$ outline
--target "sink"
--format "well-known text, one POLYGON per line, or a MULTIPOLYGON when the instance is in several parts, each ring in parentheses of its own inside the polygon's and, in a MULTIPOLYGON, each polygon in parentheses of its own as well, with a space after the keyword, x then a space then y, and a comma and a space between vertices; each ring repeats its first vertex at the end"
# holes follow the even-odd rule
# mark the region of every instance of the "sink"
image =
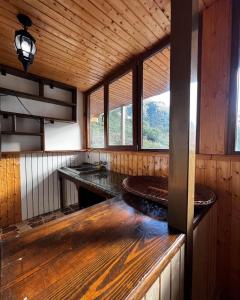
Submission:
POLYGON ((79 175, 84 174, 94 173, 99 171, 106 170, 106 168, 104 166, 98 165, 87 163, 82 163, 81 165, 73 167, 68 167, 64 168, 74 173, 79 175))

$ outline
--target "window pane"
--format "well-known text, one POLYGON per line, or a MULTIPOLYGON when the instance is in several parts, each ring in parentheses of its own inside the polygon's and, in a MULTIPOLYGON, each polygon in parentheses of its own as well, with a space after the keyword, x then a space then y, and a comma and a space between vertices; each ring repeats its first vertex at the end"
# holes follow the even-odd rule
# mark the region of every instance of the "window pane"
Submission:
POLYGON ((109 123, 108 127, 109 137, 109 145, 133 145, 133 122, 132 99, 132 72, 130 72, 123 76, 109 85, 109 123))
POLYGON ((240 84, 240 70, 238 70, 238 74, 237 89, 237 107, 236 124, 236 136, 235 151, 240 151, 240 94, 239 90, 240 84))
POLYGON ((90 135, 90 144, 89 146, 93 148, 103 148, 104 146, 104 91, 103 87, 102 87, 90 95, 90 119, 89 123, 90 135))
POLYGON ((168 47, 143 62, 143 91, 142 114, 142 148, 149 149, 169 149, 169 120, 170 98, 169 88, 170 78, 170 47, 168 47))

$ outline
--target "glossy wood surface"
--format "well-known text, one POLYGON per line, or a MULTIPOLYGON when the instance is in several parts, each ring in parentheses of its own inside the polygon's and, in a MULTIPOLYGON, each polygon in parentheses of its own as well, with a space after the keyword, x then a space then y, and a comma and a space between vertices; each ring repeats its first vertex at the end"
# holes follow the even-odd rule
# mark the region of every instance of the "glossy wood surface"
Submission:
MULTIPOLYGON (((22 27, 15 16, 19 13, 25 13, 32 19, 33 25, 29 30, 36 40, 37 44, 37 51, 34 62, 30 69, 32 73, 40 75, 78 87, 83 91, 88 89, 102 79, 108 73, 121 64, 149 48, 155 43, 170 33, 170 23, 171 17, 170 0, 136 0, 132 1, 120 0, 80 0, 52 0, 48 1, 44 0, 38 1, 26 0, 22 1, 12 0, 1 0, 0 5, 0 16, 1 20, 0 27, 1 32, 0 41, 0 62, 10 66, 22 69, 21 64, 18 60, 13 44, 14 32, 22 27)), ((215 0, 200 0, 200 8, 202 9, 212 4, 215 0)))
MULTIPOLYGON (((197 155, 196 164, 196 182, 202 184, 209 186, 217 195, 217 237, 218 241, 217 250, 217 290, 223 292, 223 300, 227 293, 229 292, 233 299, 238 299, 237 297, 240 293, 240 288, 239 284, 240 278, 240 258, 239 260, 240 239, 240 156, 226 155, 197 155)), ((110 170, 120 172, 131 175, 145 175, 168 176, 168 170, 169 158, 167 153, 151 152, 110 152, 102 151, 99 159, 108 161, 110 170)), ((96 152, 91 152, 88 159, 88 154, 84 159, 90 162, 95 162, 100 155, 96 152)))
MULTIPOLYGON (((184 235, 180 234, 170 233, 166 222, 153 219, 143 215, 121 200, 115 198, 87 209, 42 226, 20 236, 4 241, 2 245, 2 264, 1 299, 117 299, 125 299, 137 290, 138 285, 144 277, 147 283, 144 288, 150 287, 170 258, 184 242, 184 235)), ((147 290, 142 290, 141 298, 147 290)))

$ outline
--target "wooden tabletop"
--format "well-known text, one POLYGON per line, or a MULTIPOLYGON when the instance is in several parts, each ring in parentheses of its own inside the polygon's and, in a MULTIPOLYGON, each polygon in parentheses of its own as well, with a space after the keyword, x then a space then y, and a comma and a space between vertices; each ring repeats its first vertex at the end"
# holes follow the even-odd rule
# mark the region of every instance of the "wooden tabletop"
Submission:
POLYGON ((46 224, 14 238, 2 241, 1 290, 1 299, 42 299, 109 299, 113 300, 130 299, 136 300, 144 294, 170 259, 183 244, 185 235, 170 232, 166 221, 160 221, 144 215, 125 202, 120 196, 46 224))

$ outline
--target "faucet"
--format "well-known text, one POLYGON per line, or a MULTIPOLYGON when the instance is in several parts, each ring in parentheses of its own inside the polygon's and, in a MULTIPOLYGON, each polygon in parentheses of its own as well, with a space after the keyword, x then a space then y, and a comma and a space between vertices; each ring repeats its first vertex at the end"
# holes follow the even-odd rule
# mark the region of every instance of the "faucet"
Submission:
POLYGON ((95 162, 92 164, 96 166, 100 168, 98 169, 106 168, 107 164, 107 161, 102 161, 100 158, 101 151, 100 150, 90 149, 89 151, 88 149, 88 152, 87 157, 89 162, 90 158, 90 152, 94 152, 92 151, 98 152, 98 156, 99 156, 98 162, 95 162))

